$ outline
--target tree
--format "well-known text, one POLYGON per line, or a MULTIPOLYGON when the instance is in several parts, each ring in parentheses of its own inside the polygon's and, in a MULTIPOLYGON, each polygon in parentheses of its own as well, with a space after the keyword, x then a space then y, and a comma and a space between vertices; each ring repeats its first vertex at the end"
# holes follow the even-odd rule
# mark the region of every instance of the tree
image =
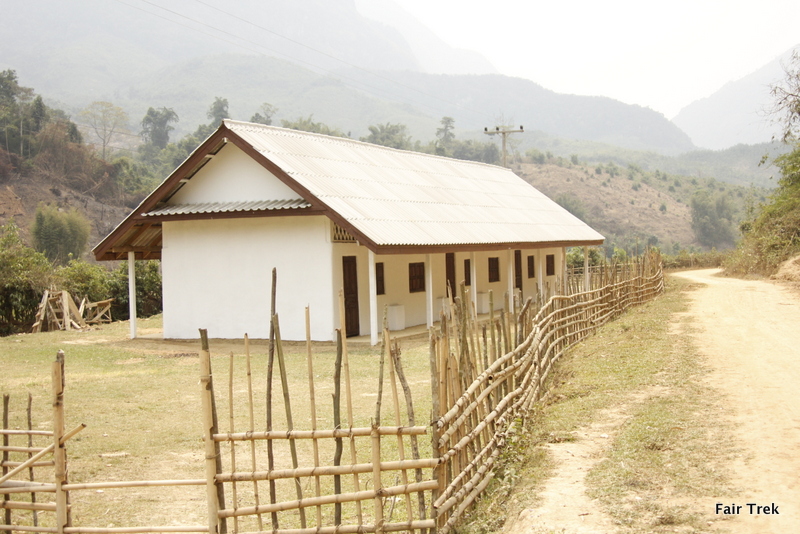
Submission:
POLYGON ((731 246, 734 242, 734 234, 732 222, 733 210, 727 195, 719 195, 715 197, 706 190, 698 190, 691 198, 690 205, 692 221, 691 225, 697 239, 701 244, 709 248, 731 246))
POLYGON ((278 109, 274 106, 268 103, 263 103, 257 112, 250 118, 250 122, 262 124, 267 125, 271 125, 273 116, 277 113, 278 109))
POLYGON ((218 127, 219 125, 224 119, 229 118, 228 101, 226 98, 216 97, 214 101, 207 112, 207 117, 211 120, 210 125, 214 128, 218 127))
POLYGON ((406 125, 402 124, 392 124, 387 122, 386 124, 373 125, 368 127, 370 133, 367 137, 363 137, 359 140, 379 145, 399 149, 408 150, 412 148, 411 138, 408 134, 406 125))
POLYGON ((323 123, 313 121, 313 115, 310 115, 306 118, 300 117, 294 121, 282 120, 281 123, 283 127, 303 131, 338 137, 348 138, 349 136, 337 128, 331 127, 323 123))
POLYGON ((96 101, 92 103, 80 113, 81 118, 88 123, 89 128, 93 132, 100 142, 101 146, 101 158, 105 161, 107 148, 115 136, 121 131, 126 128, 128 121, 128 115, 122 108, 115 106, 109 102, 101 101, 96 101))
POLYGON ((163 150, 169 142, 169 133, 174 129, 170 124, 179 122, 179 117, 173 109, 164 107, 157 109, 150 107, 141 122, 142 129, 141 136, 145 142, 163 150))
POLYGON ((441 126, 436 130, 437 146, 437 152, 441 155, 448 155, 450 152, 450 148, 455 138, 455 134, 453 133, 454 127, 454 118, 446 116, 440 120, 441 126))
POLYGON ((86 248, 91 227, 87 219, 75 209, 68 211, 60 211, 58 207, 53 205, 38 206, 32 229, 33 240, 35 249, 42 253, 52 262, 64 264, 73 258, 80 258, 86 248))

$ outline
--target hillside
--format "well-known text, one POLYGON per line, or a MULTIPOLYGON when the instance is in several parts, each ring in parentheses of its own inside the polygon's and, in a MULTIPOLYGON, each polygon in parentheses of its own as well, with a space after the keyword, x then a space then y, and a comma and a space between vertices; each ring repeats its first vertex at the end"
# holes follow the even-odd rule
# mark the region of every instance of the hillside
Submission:
POLYGON ((793 47, 766 65, 741 79, 729 82, 709 97, 694 102, 682 109, 672 120, 679 127, 689 135, 696 146, 715 150, 724 149, 739 144, 756 144, 769 142, 779 129, 770 122, 769 111, 772 100, 769 87, 785 79, 784 65, 790 59, 793 47))
MULTIPOLYGON (((42 177, 32 176, 21 177, 16 176, 8 180, 0 180, 0 226, 12 220, 20 227, 20 234, 26 243, 31 243, 31 231, 37 207, 41 204, 54 204, 65 210, 75 208, 91 222, 91 233, 88 241, 89 247, 93 247, 113 229, 130 211, 130 207, 109 205, 97 201, 92 197, 61 185, 55 185, 42 177)), ((91 255, 87 253, 83 259, 91 262, 91 255)))

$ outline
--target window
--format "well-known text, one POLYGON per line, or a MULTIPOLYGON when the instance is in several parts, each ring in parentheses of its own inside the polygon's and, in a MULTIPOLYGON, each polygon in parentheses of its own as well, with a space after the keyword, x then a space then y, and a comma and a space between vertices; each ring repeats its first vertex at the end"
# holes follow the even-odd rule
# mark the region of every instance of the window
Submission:
POLYGON ((529 255, 528 257, 527 255, 527 277, 530 278, 535 278, 535 258, 533 255, 529 255))
POLYGON ((523 287, 522 262, 522 255, 520 250, 516 250, 514 253, 514 287, 522 291, 523 287))
POLYGON ((555 256, 551 254, 546 255, 546 276, 555 276, 555 256))
POLYGON ((499 257, 489 257, 488 260, 488 281, 491 283, 500 281, 500 272, 499 257))
POLYGON ((464 273, 465 286, 471 286, 471 264, 470 259, 465 259, 464 262, 464 273))
POLYGON ((384 262, 379 262, 375 264, 376 286, 376 295, 385 295, 384 269, 384 262))
POLYGON ((420 292, 425 292, 425 262, 409 263, 409 293, 420 292))

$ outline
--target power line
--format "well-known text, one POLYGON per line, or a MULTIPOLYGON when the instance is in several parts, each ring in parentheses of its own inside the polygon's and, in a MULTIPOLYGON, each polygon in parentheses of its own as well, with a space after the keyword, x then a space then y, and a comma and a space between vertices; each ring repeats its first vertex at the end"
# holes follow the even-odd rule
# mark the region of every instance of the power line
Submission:
MULTIPOLYGON (((331 71, 315 64, 272 49, 264 45, 239 36, 210 24, 194 19, 176 11, 157 4, 149 0, 139 0, 144 3, 220 33, 270 52, 288 59, 296 63, 301 63, 313 68, 341 81, 348 80, 357 87, 370 89, 376 95, 381 94, 396 98, 401 98, 388 92, 384 89, 371 85, 340 73, 335 74, 331 71)), ((251 24, 258 29, 272 34, 331 58, 335 60, 399 87, 408 89, 427 97, 472 113, 485 117, 489 117, 487 114, 425 92, 390 78, 357 66, 335 56, 319 50, 220 9, 197 0, 200 3, 238 20, 251 24)), ((121 0, 117 0, 117 2, 186 28, 192 30, 263 56, 270 57, 260 51, 214 34, 203 31, 197 28, 157 14, 121 0)), ((440 110, 416 101, 416 105, 438 113, 440 110)))

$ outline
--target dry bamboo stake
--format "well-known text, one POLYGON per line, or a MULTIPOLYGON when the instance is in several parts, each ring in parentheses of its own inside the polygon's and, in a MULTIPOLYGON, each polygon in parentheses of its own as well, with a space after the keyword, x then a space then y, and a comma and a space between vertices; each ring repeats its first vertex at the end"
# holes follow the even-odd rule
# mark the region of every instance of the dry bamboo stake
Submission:
MULTIPOLYGON (((234 420, 234 401, 233 397, 234 355, 231 350, 229 360, 228 394, 229 408, 229 433, 235 433, 234 420)), ((236 472, 235 441, 230 441, 230 455, 231 471, 236 472)), ((231 487, 232 491, 232 506, 234 510, 238 507, 238 501, 236 481, 232 481, 231 487)), ((238 533, 239 529, 238 521, 238 517, 234 517, 234 533, 238 533)))
MULTIPOLYGON (((310 326, 310 310, 308 305, 305 310, 306 343, 310 404, 311 423, 312 431, 317 431, 317 425, 313 366, 310 326)), ((312 440, 314 460, 314 468, 320 467, 319 443, 317 439, 312 440)), ((319 476, 315 476, 315 495, 318 499, 321 495, 321 481, 319 476)), ((322 527, 322 511, 321 506, 316 506, 316 512, 317 528, 322 527)))
POLYGON ((219 471, 217 462, 220 461, 220 447, 212 438, 216 428, 216 422, 214 402, 213 379, 211 369, 210 355, 206 330, 200 329, 201 344, 200 359, 200 370, 201 398, 203 413, 203 428, 205 448, 205 468, 207 492, 207 515, 209 534, 222 533, 221 525, 217 514, 218 510, 224 508, 223 502, 220 498, 218 488, 215 479, 216 475, 219 471))
MULTIPOLYGON (((67 483, 66 449, 61 440, 64 433, 64 352, 59 350, 52 366, 53 420, 53 450, 55 465, 54 480, 56 488, 55 496, 57 509, 56 516, 56 529, 59 534, 63 534, 64 530, 68 526, 68 499, 67 494, 63 489, 63 485, 67 483)), ((64 316, 66 322, 68 315, 65 309, 64 316)))
MULTIPOLYGON (((410 387, 404 373, 401 360, 401 355, 399 346, 395 342, 395 350, 392 351, 392 366, 395 370, 403 390, 406 403, 406 410, 408 418, 409 426, 415 426, 415 415, 410 387)), ((416 435, 411 435, 410 440, 413 460, 419 460, 420 456, 418 444, 416 435)), ((423 493, 418 493, 418 499, 419 519, 425 519, 425 499, 423 493)), ((423 476, 422 470, 418 468, 415 471, 415 478, 417 483, 421 483, 423 476)))
MULTIPOLYGON (((282 389, 286 414, 287 429, 290 433, 293 429, 293 421, 289 390, 288 380, 280 333, 279 318, 277 313, 273 317, 275 333, 275 338, 282 389)), ((292 460, 293 468, 297 469, 299 464, 297 454, 296 441, 293 439, 289 439, 290 451, 292 460)), ((303 500, 303 495, 302 486, 299 479, 295 479, 296 492, 298 500, 303 500)), ((306 523, 305 510, 301 507, 299 510, 301 528, 306 528, 306 523)))
MULTIPOLYGON (((348 420, 348 425, 352 428, 354 424, 352 400, 352 394, 350 374, 349 361, 346 338, 346 324, 344 294, 343 290, 339 290, 339 296, 340 316, 342 336, 342 363, 345 380, 345 392, 347 404, 348 420)), ((355 438, 351 435, 350 440, 350 448, 351 464, 357 464, 357 455, 355 442, 355 438)), ((356 501, 356 511, 359 525, 363 524, 363 519, 361 505, 360 501, 356 501)), ((360 486, 358 474, 353 474, 354 492, 360 492, 360 486)))
MULTIPOLYGON (((266 421, 267 431, 272 431, 272 388, 274 364, 275 346, 275 340, 274 323, 272 319, 276 312, 277 269, 273 267, 272 274, 270 305, 270 324, 267 377, 266 392, 266 421)), ((270 471, 274 469, 274 454, 272 440, 267 442, 268 468, 270 471)), ((277 501, 277 493, 275 481, 271 480, 269 483, 270 503, 274 505, 277 501)), ((271 517, 272 530, 277 530, 279 527, 277 512, 272 512, 271 517)))
MULTIPOLYGON (((3 436, 3 446, 4 448, 2 458, 2 475, 5 476, 8 471, 7 463, 9 458, 7 447, 9 447, 9 435, 4 433, 3 436)), ((9 426, 9 410, 10 394, 3 394, 3 430, 8 430, 9 426)), ((5 525, 11 525, 11 510, 6 508, 5 515, 5 525)), ((8 495, 3 494, 3 502, 6 503, 9 499, 8 495)), ((29 453, 29 457, 33 454, 29 453)))
MULTIPOLYGON (((247 382, 248 390, 249 426, 249 431, 253 433, 255 424, 254 417, 254 403, 252 381, 251 360, 249 340, 249 336, 245 333, 244 340, 246 359, 247 382)), ((255 443, 252 439, 250 442, 251 464, 252 471, 256 471, 256 456, 255 443)), ((254 501, 256 506, 260 506, 260 502, 257 481, 253 481, 254 501)), ((259 531, 263 531, 263 520, 261 514, 258 514, 257 518, 259 531)))
POLYGON ((372 442, 373 483, 375 493, 374 502, 374 522, 376 534, 382 534, 384 523, 383 504, 382 493, 383 487, 381 477, 381 468, 380 464, 381 456, 381 440, 380 435, 377 431, 378 425, 373 420, 372 427, 373 429, 371 442, 372 442))
MULTIPOLYGON (((333 377, 334 383, 333 406, 333 422, 335 430, 341 428, 341 377, 342 355, 343 351, 342 344, 342 331, 337 329, 337 350, 333 377)), ((335 450, 333 462, 333 466, 339 466, 341 462, 342 451, 343 447, 342 438, 335 438, 335 450)), ((341 525, 342 519, 342 510, 341 503, 337 502, 334 508, 334 524, 337 526, 341 525)), ((342 491, 341 486, 341 475, 334 475, 334 492, 336 496, 341 495, 342 491)))
MULTIPOLYGON (((28 435, 28 446, 32 448, 33 444, 32 409, 32 394, 28 393, 27 412, 27 422, 29 434, 28 435)), ((29 479, 32 483, 35 479, 34 472, 34 466, 32 463, 29 469, 29 479)), ((38 511, 33 511, 33 525, 34 527, 38 526, 38 511)), ((36 505, 36 492, 31 492, 31 503, 36 505)), ((30 452, 28 457, 29 461, 33 455, 30 452)))
MULTIPOLYGON (((395 425, 399 427, 401 425, 399 399, 397 388, 393 353, 390 356, 389 368, 395 419, 395 425)), ((404 444, 402 436, 397 435, 398 456, 400 461, 404 461, 405 457, 404 444)), ((383 335, 384 347, 384 351, 392 352, 390 344, 390 337, 388 329, 384 327, 383 335)), ((413 518, 410 496, 406 494, 406 504, 408 519, 411 522, 413 518)), ((408 484, 407 470, 401 470, 401 478, 404 485, 408 484)))

